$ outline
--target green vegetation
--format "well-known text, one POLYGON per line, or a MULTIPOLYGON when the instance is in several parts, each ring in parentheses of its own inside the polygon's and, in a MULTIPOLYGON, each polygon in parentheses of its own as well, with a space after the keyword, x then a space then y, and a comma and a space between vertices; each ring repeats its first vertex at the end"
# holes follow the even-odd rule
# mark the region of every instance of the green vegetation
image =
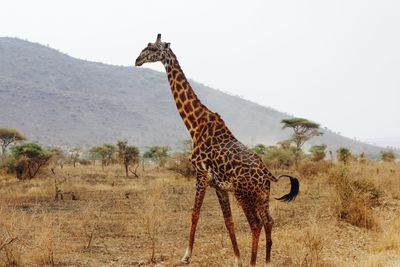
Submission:
POLYGON ((31 179, 35 177, 43 167, 47 165, 53 154, 39 145, 34 143, 27 143, 13 146, 11 150, 13 159, 15 160, 15 164, 14 164, 16 176, 19 179, 25 180, 26 179, 31 179))
POLYGON ((261 144, 258 144, 251 148, 252 151, 261 156, 264 155, 265 155, 267 148, 265 145, 261 144))
POLYGON ((113 159, 113 156, 116 151, 117 150, 115 146, 111 144, 101 144, 103 145, 99 145, 92 147, 89 151, 89 153, 92 159, 100 159, 102 164, 102 168, 104 171, 104 167, 111 163, 113 159))
POLYGON ((337 158, 339 162, 343 162, 344 164, 348 164, 352 156, 350 149, 341 147, 337 151, 337 158))
POLYGON ((152 146, 144 153, 143 157, 147 159, 150 159, 158 163, 160 167, 164 167, 166 162, 169 156, 167 152, 171 149, 167 146, 152 146))
POLYGON ((311 160, 316 161, 318 161, 323 160, 326 156, 326 145, 324 144, 320 145, 315 145, 311 147, 309 151, 310 151, 311 155, 311 160))

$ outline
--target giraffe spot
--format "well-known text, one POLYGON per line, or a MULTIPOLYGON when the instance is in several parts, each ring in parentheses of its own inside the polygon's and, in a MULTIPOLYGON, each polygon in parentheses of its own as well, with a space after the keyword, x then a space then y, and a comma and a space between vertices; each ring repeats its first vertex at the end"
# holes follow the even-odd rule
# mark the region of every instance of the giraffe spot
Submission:
POLYGON ((175 87, 178 91, 182 90, 182 85, 180 83, 176 83, 175 87))
POLYGON ((183 76, 182 75, 178 75, 176 78, 177 81, 180 82, 183 80, 183 76))
POLYGON ((180 96, 181 101, 184 102, 188 99, 187 98, 185 94, 186 93, 182 93, 180 96))
POLYGON ((193 109, 190 102, 187 102, 184 106, 184 110, 186 113, 190 113, 194 110, 193 109))
POLYGON ((192 114, 188 116, 188 120, 192 122, 194 122, 195 119, 192 114))

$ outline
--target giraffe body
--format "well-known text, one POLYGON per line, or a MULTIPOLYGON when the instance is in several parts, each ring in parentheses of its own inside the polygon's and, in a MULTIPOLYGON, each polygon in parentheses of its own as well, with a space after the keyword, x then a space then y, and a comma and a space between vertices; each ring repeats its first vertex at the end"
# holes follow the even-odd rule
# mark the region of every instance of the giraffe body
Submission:
POLYGON ((173 96, 179 113, 193 140, 193 147, 191 157, 191 161, 196 171, 196 192, 195 201, 192 213, 192 223, 189 238, 189 245, 181 262, 189 264, 193 247, 196 228, 203 200, 208 186, 215 188, 224 218, 225 224, 229 234, 236 259, 235 266, 242 266, 240 254, 235 235, 228 192, 232 192, 243 210, 251 228, 252 240, 251 265, 255 267, 259 237, 263 227, 265 228, 266 238, 266 264, 271 266, 270 254, 272 244, 271 233, 273 220, 269 212, 270 181, 277 182, 281 176, 290 178, 291 184, 291 191, 278 200, 290 201, 295 198, 299 190, 298 180, 294 177, 286 175, 275 177, 266 167, 259 156, 250 150, 235 138, 221 117, 204 106, 193 91, 168 43, 161 42, 161 36, 159 34, 155 43, 149 43, 137 59, 135 65, 140 66, 147 62, 161 61, 165 67, 173 96))

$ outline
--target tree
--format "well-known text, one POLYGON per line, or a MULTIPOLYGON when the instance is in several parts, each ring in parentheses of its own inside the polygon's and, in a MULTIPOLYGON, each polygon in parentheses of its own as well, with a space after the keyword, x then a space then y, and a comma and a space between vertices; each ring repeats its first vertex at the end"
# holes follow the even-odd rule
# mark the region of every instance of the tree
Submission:
POLYGON ((80 150, 82 149, 78 148, 74 148, 69 151, 70 157, 70 159, 72 163, 74 168, 76 167, 76 162, 78 162, 80 155, 80 150))
POLYGON ((313 122, 303 118, 291 118, 287 119, 283 119, 281 122, 283 125, 283 129, 287 128, 291 128, 294 132, 291 139, 296 145, 297 149, 301 149, 305 142, 309 140, 311 137, 316 136, 322 135, 323 133, 319 131, 320 127, 321 126, 317 123, 313 122))
POLYGON ((338 161, 343 162, 345 164, 347 164, 350 160, 352 157, 351 151, 347 148, 340 147, 337 151, 337 157, 338 161))
POLYGON ((52 155, 52 161, 56 164, 60 165, 61 168, 63 168, 64 161, 66 157, 66 155, 64 151, 60 148, 56 147, 50 147, 52 148, 48 148, 48 152, 52 155))
POLYGON ((320 161, 324 159, 326 155, 326 147, 328 147, 324 144, 320 145, 315 145, 311 147, 309 151, 311 152, 311 160, 316 161, 320 161))
MULTIPOLYGON (((128 177, 129 165, 133 163, 138 165, 139 161, 139 150, 137 147, 133 146, 129 146, 127 140, 120 140, 117 142, 118 152, 118 157, 121 161, 123 164, 125 169, 126 177, 128 177)), ((133 172, 134 175, 137 176, 136 172, 133 172)))
POLYGON ((144 153, 143 157, 149 159, 151 159, 155 161, 159 164, 160 167, 164 167, 167 159, 168 157, 168 151, 170 150, 168 146, 152 146, 144 153))
POLYGON ((2 155, 4 155, 8 146, 13 143, 17 143, 15 142, 26 140, 26 137, 17 130, 12 128, 0 128, 0 143, 2 155))
POLYGON ((382 151, 380 152, 381 156, 381 160, 382 160, 386 162, 394 162, 396 158, 396 156, 394 152, 395 151, 389 150, 387 151, 382 151))
POLYGON ((113 156, 116 151, 116 147, 114 145, 110 144, 101 144, 103 145, 99 145, 92 147, 89 151, 89 153, 93 159, 99 158, 100 160, 101 158, 102 168, 104 171, 104 167, 108 165, 112 160, 113 156))
POLYGON ((31 179, 35 177, 39 172, 41 168, 47 165, 52 156, 50 152, 46 150, 39 145, 34 143, 28 143, 26 144, 22 144, 14 146, 11 150, 12 154, 16 161, 15 166, 16 175, 18 179, 31 179))

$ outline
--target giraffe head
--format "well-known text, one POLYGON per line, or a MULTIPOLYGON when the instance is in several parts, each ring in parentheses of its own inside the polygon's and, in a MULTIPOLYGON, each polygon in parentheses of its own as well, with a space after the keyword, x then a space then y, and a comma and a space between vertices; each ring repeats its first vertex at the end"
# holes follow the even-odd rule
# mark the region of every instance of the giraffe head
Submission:
POLYGON ((169 50, 170 44, 170 43, 161 42, 161 34, 157 34, 157 38, 155 43, 149 43, 146 48, 144 48, 135 62, 135 66, 140 66, 148 62, 154 62, 161 61, 161 62, 166 59, 169 53, 170 49, 169 50))

